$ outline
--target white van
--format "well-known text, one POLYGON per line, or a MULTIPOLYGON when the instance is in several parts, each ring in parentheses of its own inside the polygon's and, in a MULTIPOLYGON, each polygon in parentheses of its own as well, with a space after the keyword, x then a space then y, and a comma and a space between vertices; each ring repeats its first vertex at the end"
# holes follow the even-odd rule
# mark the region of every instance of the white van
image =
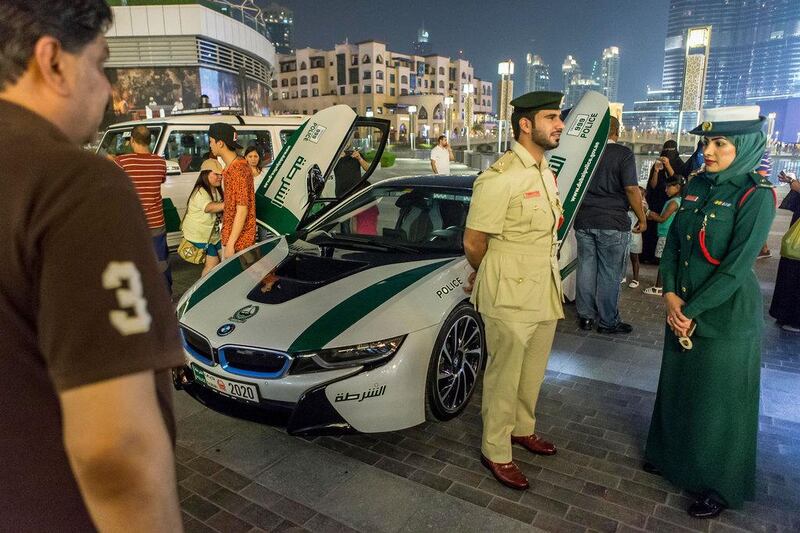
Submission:
MULTIPOLYGON (((202 162, 209 152, 208 128, 214 122, 224 122, 233 125, 237 131, 239 144, 245 148, 255 144, 264 156, 262 162, 266 169, 278 154, 289 136, 309 118, 302 115, 258 116, 244 116, 236 114, 213 114, 204 110, 203 114, 188 113, 162 118, 157 118, 113 124, 105 131, 96 152, 104 156, 114 156, 130 152, 130 133, 133 127, 144 124, 152 131, 151 151, 164 157, 167 162, 167 180, 162 186, 162 191, 169 246, 174 249, 181 240, 180 223, 185 212, 189 194, 197 179, 202 162)), ((265 173, 255 179, 256 188, 265 173)))

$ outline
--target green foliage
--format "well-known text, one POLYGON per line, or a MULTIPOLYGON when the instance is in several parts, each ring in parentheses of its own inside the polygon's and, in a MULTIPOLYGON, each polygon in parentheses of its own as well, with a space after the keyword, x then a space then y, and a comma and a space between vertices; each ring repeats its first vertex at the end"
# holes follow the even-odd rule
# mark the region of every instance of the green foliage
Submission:
MULTIPOLYGON (((381 157, 380 166, 384 168, 390 167, 394 165, 396 160, 396 154, 385 149, 381 157)), ((372 162, 376 154, 376 150, 370 150, 363 155, 364 159, 369 162, 372 162)))

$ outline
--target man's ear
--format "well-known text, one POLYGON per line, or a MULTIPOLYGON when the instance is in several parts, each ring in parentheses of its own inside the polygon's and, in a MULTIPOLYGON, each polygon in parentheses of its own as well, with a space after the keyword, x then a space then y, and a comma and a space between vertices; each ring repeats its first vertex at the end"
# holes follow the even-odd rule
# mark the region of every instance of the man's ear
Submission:
POLYGON ((532 132, 534 128, 532 120, 526 117, 521 117, 519 123, 520 127, 520 131, 524 132, 524 133, 528 134, 532 132))
POLYGON ((34 68, 34 74, 53 91, 60 96, 69 96, 70 88, 65 72, 70 62, 75 61, 64 50, 59 40, 50 36, 42 36, 34 46, 34 52, 29 64, 34 68))

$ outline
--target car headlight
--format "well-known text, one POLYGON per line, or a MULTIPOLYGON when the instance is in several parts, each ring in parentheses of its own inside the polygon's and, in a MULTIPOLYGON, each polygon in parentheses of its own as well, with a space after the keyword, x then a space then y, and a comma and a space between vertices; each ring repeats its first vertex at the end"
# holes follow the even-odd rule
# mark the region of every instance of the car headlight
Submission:
POLYGON ((405 336, 400 336, 392 338, 368 343, 295 354, 291 372, 296 373, 310 372, 354 366, 371 365, 384 362, 391 358, 401 346, 405 336))

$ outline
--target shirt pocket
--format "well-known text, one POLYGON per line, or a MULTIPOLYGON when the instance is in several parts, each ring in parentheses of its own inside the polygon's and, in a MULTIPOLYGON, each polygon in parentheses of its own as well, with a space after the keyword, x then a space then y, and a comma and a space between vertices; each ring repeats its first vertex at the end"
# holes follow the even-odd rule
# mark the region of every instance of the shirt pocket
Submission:
POLYGON ((507 256, 501 257, 497 289, 494 304, 496 308, 512 309, 524 311, 535 311, 540 309, 542 303, 543 283, 542 279, 543 273, 541 269, 535 269, 525 262, 526 257, 507 256))
POLYGON ((735 219, 735 214, 732 208, 728 208, 716 206, 711 206, 703 210, 705 226, 705 246, 711 256, 715 259, 721 261, 727 252, 732 236, 735 219))

